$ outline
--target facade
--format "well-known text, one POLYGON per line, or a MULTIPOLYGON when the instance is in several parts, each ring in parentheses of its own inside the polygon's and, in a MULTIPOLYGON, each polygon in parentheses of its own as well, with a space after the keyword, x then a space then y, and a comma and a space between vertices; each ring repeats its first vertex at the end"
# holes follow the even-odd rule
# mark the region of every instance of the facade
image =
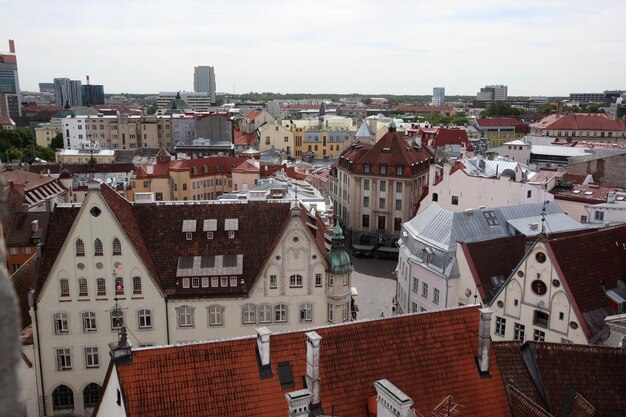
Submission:
POLYGON ((54 83, 55 105, 64 106, 67 102, 72 107, 83 105, 82 100, 82 86, 80 80, 71 80, 68 78, 54 78, 54 83))
POLYGON ((203 92, 208 93, 211 103, 216 103, 216 98, 215 96, 216 92, 216 88, 214 68, 213 66, 198 66, 194 68, 194 92, 203 92))
MULTIPOLYGON (((160 92, 157 101, 157 108, 161 110, 172 109, 172 102, 178 100, 182 100, 189 105, 190 109, 197 112, 207 112, 212 109, 211 98, 207 92, 160 92)), ((182 108, 178 107, 179 110, 188 110, 182 108)))
MULTIPOLYGON (((296 145, 296 151, 299 151, 303 158, 308 159, 337 159, 342 152, 353 142, 353 136, 354 132, 346 129, 309 129, 304 132, 301 146, 296 145)), ((301 143, 298 140, 297 144, 301 143)))
POLYGON ((0 53, 0 115, 15 117, 21 116, 21 92, 19 84, 19 80, 17 62, 13 40, 9 40, 9 53, 0 53))
POLYGON ((105 104, 105 99, 104 94, 103 85, 96 85, 88 84, 82 86, 82 104, 86 106, 103 105, 105 104))
POLYGON ((477 93, 477 101, 506 101, 508 97, 508 86, 502 85, 488 85, 480 89, 480 92, 477 93))
POLYGON ((332 167, 330 177, 330 195, 333 201, 336 215, 346 227, 352 243, 368 244, 377 242, 391 244, 393 240, 399 237, 402 223, 407 221, 414 215, 428 182, 428 172, 433 156, 427 149, 408 142, 397 133, 393 124, 387 133, 375 144, 354 143, 342 152, 336 164, 332 167))
POLYGON ((443 106, 445 103, 445 87, 434 87, 433 90, 433 96, 431 101, 431 105, 436 106, 443 106))
POLYGON ((56 162, 63 164, 89 164, 92 160, 94 163, 105 164, 111 164, 115 162, 115 151, 112 150, 102 149, 96 146, 92 147, 90 142, 87 142, 84 146, 78 149, 59 149, 55 154, 56 162))
POLYGON ((437 203, 433 203, 409 221, 403 224, 401 238, 398 243, 399 251, 398 265, 396 269, 397 282, 396 297, 396 312, 401 313, 421 311, 454 306, 467 303, 467 295, 460 283, 464 274, 458 260, 457 242, 475 242, 515 235, 535 236, 541 233, 543 226, 553 233, 584 230, 588 227, 572 219, 560 211, 556 204, 527 204, 496 208, 481 207, 460 212, 453 212, 443 209, 437 203))
POLYGON ((616 313, 626 305, 626 293, 624 289, 624 276, 626 264, 623 254, 626 243, 626 227, 622 226, 552 239, 540 236, 501 286, 489 304, 494 312, 495 319, 492 324, 492 339, 497 340, 530 340, 560 343, 589 344, 602 344, 609 336, 609 329, 603 319, 616 313))
POLYGON ((554 114, 547 116, 540 121, 530 125, 530 131, 531 135, 563 138, 573 140, 591 140, 601 142, 615 143, 622 144, 626 143, 626 125, 623 119, 612 119, 608 115, 601 113, 569 113, 567 114, 554 114))
POLYGON ((258 150, 261 152, 272 150, 278 151, 289 157, 295 156, 294 137, 292 131, 275 121, 270 123, 265 124, 258 128, 258 150))
POLYGON ((122 326, 126 329, 133 344, 145 346, 250 335, 259 324, 275 331, 347 321, 351 316, 351 267, 348 256, 341 248, 341 229, 335 229, 332 245, 324 235, 326 230, 318 217, 291 203, 241 203, 131 204, 109 187, 92 181, 84 203, 60 206, 53 212, 39 264, 32 311, 37 366, 40 409, 46 414, 84 414, 94 407, 105 376, 108 344, 120 340, 122 326))
POLYGON ((243 133, 244 132, 250 134, 263 125, 274 121, 274 119, 269 113, 264 110, 258 108, 248 113, 242 120, 241 118, 239 126, 243 133))
POLYGON ((62 133, 62 122, 58 120, 48 122, 39 124, 34 130, 35 134, 36 144, 39 146, 46 147, 50 145, 53 138, 60 133, 62 133))
POLYGON ((486 139, 490 147, 498 147, 507 142, 523 137, 528 133, 529 129, 525 123, 518 119, 510 117, 488 117, 475 119, 475 125, 481 134, 481 138, 486 139))
POLYGON ((163 416, 179 417, 190 415, 246 417, 259 414, 272 417, 351 416, 405 417, 419 415, 443 415, 449 409, 461 410, 464 415, 511 417, 511 413, 500 368, 488 339, 477 337, 486 330, 490 314, 474 306, 450 310, 316 328, 310 331, 295 331, 276 334, 259 327, 256 337, 146 349, 115 346, 114 353, 119 359, 110 364, 102 398, 95 412, 96 416, 118 417, 163 416), (191 378, 185 373, 192 369, 212 384, 199 384, 193 392, 187 389, 191 378))
POLYGON ((602 93, 570 93, 569 98, 570 101, 578 102, 581 104, 597 103, 599 104, 604 103, 605 95, 602 93))

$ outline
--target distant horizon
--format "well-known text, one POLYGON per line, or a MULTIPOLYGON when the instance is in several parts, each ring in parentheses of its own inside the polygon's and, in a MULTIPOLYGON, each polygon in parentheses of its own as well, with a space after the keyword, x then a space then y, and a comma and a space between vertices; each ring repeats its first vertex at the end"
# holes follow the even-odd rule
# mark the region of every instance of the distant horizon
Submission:
POLYGON ((598 92, 625 87, 623 73, 626 63, 626 32, 618 30, 626 13, 626 2, 615 0, 591 3, 585 0, 525 0, 504 4, 497 0, 441 0, 434 2, 356 0, 276 3, 267 1, 241 0, 235 3, 188 1, 174 6, 166 0, 154 0, 149 3, 133 0, 111 0, 105 4, 0 0, 0 8, 6 16, 0 36, 0 50, 8 49, 8 39, 15 39, 21 90, 38 92, 38 83, 64 77, 84 82, 88 73, 93 84, 103 85, 105 90, 149 94, 160 91, 193 91, 194 66, 214 66, 218 91, 240 94, 257 91, 300 91, 304 94, 326 94, 319 91, 332 91, 348 95, 356 91, 383 91, 391 95, 432 95, 432 87, 445 87, 449 95, 474 96, 484 85, 503 84, 508 86, 510 96, 566 97, 575 92, 598 92))

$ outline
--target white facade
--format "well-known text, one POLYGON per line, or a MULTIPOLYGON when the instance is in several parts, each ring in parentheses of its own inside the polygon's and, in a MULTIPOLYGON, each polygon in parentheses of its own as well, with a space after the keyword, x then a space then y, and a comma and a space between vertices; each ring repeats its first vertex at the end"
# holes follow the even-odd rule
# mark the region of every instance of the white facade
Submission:
POLYGON ((588 223, 594 225, 603 226, 607 224, 607 223, 612 225, 617 224, 626 223, 626 202, 622 199, 625 197, 621 194, 622 201, 615 201, 615 193, 609 193, 608 200, 610 200, 606 203, 591 205, 585 205, 585 209, 587 212, 588 223))
MULTIPOLYGON (((157 107, 160 109, 170 109, 172 101, 176 100, 177 94, 180 94, 180 98, 186 102, 195 112, 206 112, 211 110, 211 98, 208 92, 160 92, 157 101, 157 107)), ((186 109, 178 109, 182 111, 186 109)))

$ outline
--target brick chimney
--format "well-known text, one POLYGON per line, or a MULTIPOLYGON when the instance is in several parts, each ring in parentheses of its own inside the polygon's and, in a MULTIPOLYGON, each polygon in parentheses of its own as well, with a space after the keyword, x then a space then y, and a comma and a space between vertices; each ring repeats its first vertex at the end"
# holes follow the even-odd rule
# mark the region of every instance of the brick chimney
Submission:
POLYGON ((483 308, 479 310, 480 314, 478 349, 477 361, 480 374, 488 374, 489 370, 489 358, 490 344, 491 316, 493 312, 487 308, 483 308))
POLYGON ((386 379, 382 379, 375 382, 374 385, 377 392, 377 417, 403 417, 416 416, 411 407, 414 401, 389 381, 386 379))
POLYGON ((320 335, 313 331, 306 333, 307 341, 307 356, 306 377, 305 377, 308 389, 312 392, 311 408, 321 408, 320 387, 320 342, 322 338, 320 335))
POLYGON ((285 394, 285 397, 288 403, 289 417, 309 417, 309 409, 312 397, 312 392, 308 389, 304 389, 296 391, 285 394))
POLYGON ((268 375, 265 377, 271 376, 270 345, 270 339, 271 331, 266 327, 261 327, 256 329, 257 335, 257 342, 258 354, 261 377, 262 379, 266 373, 268 375))

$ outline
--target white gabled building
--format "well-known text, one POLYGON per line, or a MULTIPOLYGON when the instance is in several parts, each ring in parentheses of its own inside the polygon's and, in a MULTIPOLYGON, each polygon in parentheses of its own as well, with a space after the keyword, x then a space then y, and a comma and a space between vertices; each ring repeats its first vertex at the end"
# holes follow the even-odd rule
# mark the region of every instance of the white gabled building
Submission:
POLYGON ((59 205, 52 215, 49 230, 39 258, 31 306, 40 415, 88 415, 96 404, 109 359, 109 344, 118 340, 121 329, 126 329, 133 346, 147 346, 254 334, 259 325, 278 331, 351 320, 351 263, 342 247, 343 235, 339 227, 331 235, 319 217, 292 203, 171 202, 131 204, 106 185, 91 181, 83 204, 59 205))

